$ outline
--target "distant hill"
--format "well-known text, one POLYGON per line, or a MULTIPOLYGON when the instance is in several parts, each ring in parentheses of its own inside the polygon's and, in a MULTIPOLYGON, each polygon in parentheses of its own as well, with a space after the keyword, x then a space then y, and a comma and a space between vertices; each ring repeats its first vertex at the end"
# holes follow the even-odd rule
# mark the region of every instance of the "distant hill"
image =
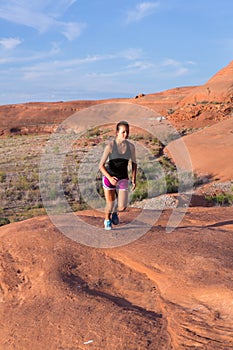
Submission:
POLYGON ((0 106, 0 135, 37 133, 50 133, 54 131, 59 124, 71 115, 80 110, 97 104, 109 102, 129 102, 144 106, 153 110, 165 116, 178 127, 196 127, 208 125, 224 119, 232 115, 233 85, 233 60, 229 65, 219 71, 202 86, 178 87, 161 92, 148 94, 141 93, 134 97, 121 99, 119 98, 103 100, 80 100, 64 102, 63 101, 53 102, 37 102, 0 106))
POLYGON ((233 102, 233 60, 229 64, 218 72, 203 85, 195 88, 190 94, 186 95, 180 103, 182 105, 189 103, 196 103, 204 101, 207 102, 213 102, 218 103, 223 102, 221 103, 233 102))

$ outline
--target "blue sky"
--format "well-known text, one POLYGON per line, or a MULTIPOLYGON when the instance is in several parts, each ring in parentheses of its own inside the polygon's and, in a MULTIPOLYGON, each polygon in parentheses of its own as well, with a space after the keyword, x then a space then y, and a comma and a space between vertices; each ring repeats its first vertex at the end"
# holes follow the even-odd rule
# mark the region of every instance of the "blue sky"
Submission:
POLYGON ((112 0, 55 0, 0 0, 0 75, 0 105, 6 104, 35 101, 64 101, 86 99, 103 99, 113 97, 132 97, 139 93, 153 93, 180 86, 201 85, 233 59, 233 0, 162 0, 158 1, 112 0))

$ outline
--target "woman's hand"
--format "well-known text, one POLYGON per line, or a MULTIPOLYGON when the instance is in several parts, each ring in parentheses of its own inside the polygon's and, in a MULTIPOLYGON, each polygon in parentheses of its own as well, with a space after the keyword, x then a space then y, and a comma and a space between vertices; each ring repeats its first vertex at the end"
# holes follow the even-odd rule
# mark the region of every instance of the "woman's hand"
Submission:
POLYGON ((118 181, 118 178, 117 178, 113 176, 114 177, 109 177, 108 179, 110 183, 114 186, 116 186, 118 181))
POLYGON ((133 181, 132 179, 132 188, 131 188, 133 192, 135 190, 136 186, 136 181, 133 181))

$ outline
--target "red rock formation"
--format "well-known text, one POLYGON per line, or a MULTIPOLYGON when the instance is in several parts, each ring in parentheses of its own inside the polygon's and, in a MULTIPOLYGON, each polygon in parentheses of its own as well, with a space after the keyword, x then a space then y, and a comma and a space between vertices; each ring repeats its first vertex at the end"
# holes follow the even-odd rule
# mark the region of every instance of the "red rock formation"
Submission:
POLYGON ((225 102, 232 102, 233 96, 233 60, 229 64, 218 72, 212 77, 203 85, 196 88, 180 102, 180 106, 182 106, 189 103, 189 104, 201 102, 212 102, 216 103, 225 102))
POLYGON ((114 99, 85 101, 53 102, 29 103, 0 106, 0 135, 15 133, 16 128, 18 133, 45 132, 52 132, 57 125, 76 112, 84 108, 92 106, 99 103, 120 102, 128 102, 137 104, 151 109, 162 115, 167 116, 168 119, 178 127, 184 127, 187 120, 187 127, 197 127, 212 124, 221 120, 232 113, 233 87, 233 60, 229 65, 218 72, 205 84, 201 86, 180 87, 152 94, 139 94, 140 98, 136 98, 114 99), (192 122, 190 126, 190 119, 192 122))
MULTIPOLYGON (((104 249, 91 248, 77 243, 64 236, 52 224, 48 217, 35 218, 19 223, 10 224, 0 228, 0 303, 0 325, 1 329, 0 348, 6 350, 19 350, 84 349, 88 348, 129 350, 138 349, 185 350, 190 349, 223 350, 233 348, 233 314, 232 247, 233 241, 232 208, 191 208, 178 228, 169 234, 165 230, 167 221, 170 214, 168 210, 164 211, 156 224, 143 237, 132 243, 118 248, 104 249)), ((103 224, 102 214, 90 211, 78 213, 91 225, 99 227, 103 224)), ((124 232, 124 224, 133 219, 135 212, 128 212, 121 215, 121 222, 118 233, 124 232)))

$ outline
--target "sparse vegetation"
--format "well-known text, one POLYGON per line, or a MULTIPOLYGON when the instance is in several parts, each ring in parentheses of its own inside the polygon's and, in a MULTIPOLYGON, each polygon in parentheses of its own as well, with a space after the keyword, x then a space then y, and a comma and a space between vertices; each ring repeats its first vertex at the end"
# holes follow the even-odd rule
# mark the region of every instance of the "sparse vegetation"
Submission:
MULTIPOLYGON (((45 145, 49 138, 49 135, 15 135, 14 137, 4 138, 0 139, 0 148, 4 146, 4 155, 1 159, 0 164, 1 168, 0 177, 0 192, 2 200, 1 219, 3 224, 9 222, 20 221, 36 215, 42 215, 46 213, 43 204, 40 192, 39 178, 40 162, 42 152, 45 145)), ((163 155, 163 150, 164 146, 155 136, 138 133, 140 134, 133 134, 131 139, 142 144, 149 152, 148 159, 139 167, 137 179, 137 187, 132 196, 132 202, 165 193, 177 192, 179 184, 176 168, 169 158, 163 155)), ((104 141, 110 137, 112 130, 95 128, 89 131, 73 144, 72 149, 65 157, 62 172, 62 189, 68 204, 67 209, 75 211, 87 208, 88 206, 80 193, 78 172, 81 160, 87 151, 95 144, 102 143, 104 148, 104 141)), ((51 186, 57 182, 57 169, 52 169, 49 178, 50 184, 47 195, 51 203, 56 203, 58 210, 63 210, 57 198, 56 186, 51 186)), ((101 175, 96 168, 96 190, 103 198, 103 193, 101 181, 101 175)), ((53 147, 53 156, 58 156, 63 153, 60 144, 53 147)))
POLYGON ((143 135, 137 134, 133 134, 130 136, 131 140, 135 141, 139 141, 144 139, 143 135))
POLYGON ((10 220, 9 219, 4 217, 0 217, 0 226, 2 226, 10 223, 10 220))
POLYGON ((2 171, 0 171, 0 183, 2 183, 6 181, 6 173, 2 171))
POLYGON ((233 204, 233 194, 232 192, 228 192, 226 193, 220 193, 212 195, 205 196, 205 199, 210 202, 216 204, 214 205, 223 206, 232 206, 233 204))

